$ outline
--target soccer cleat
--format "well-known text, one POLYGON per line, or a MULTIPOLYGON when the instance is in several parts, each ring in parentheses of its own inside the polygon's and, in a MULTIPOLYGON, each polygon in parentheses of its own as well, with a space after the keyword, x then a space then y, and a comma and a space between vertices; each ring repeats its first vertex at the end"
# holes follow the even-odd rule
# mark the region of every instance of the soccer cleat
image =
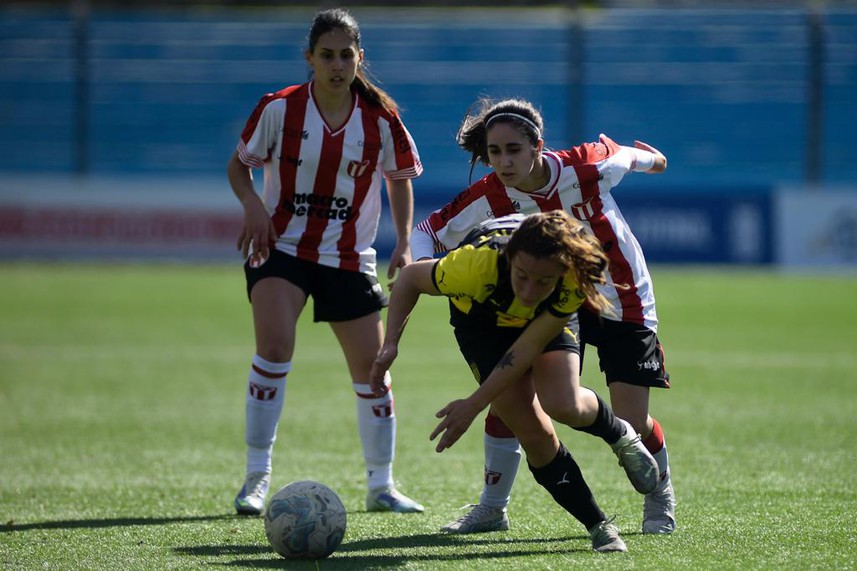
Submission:
POLYGON ((676 499, 670 479, 667 475, 665 485, 659 486, 659 488, 645 495, 642 533, 647 534, 669 534, 675 531, 676 527, 675 511, 676 499))
POLYGON ((235 499, 234 503, 236 511, 239 515, 261 515, 264 509, 264 504, 265 498, 270 486, 270 473, 264 472, 250 472, 246 477, 244 484, 235 499))
POLYGON ((383 511, 401 513, 420 513, 424 511, 424 506, 402 494, 393 487, 386 487, 368 491, 366 502, 366 507, 367 511, 383 511))
POLYGON ((646 494, 654 490, 658 484, 659 476, 657 462, 642 443, 640 435, 636 433, 629 422, 619 419, 626 426, 626 432, 617 442, 612 445, 613 450, 619 460, 619 464, 623 467, 629 479, 634 487, 639 493, 646 494))
POLYGON ((613 522, 614 516, 597 524, 588 530, 592 541, 592 549, 597 552, 627 552, 627 547, 619 534, 619 530, 613 522))
POLYGON ((498 531, 505 531, 509 529, 509 519, 505 508, 498 508, 480 504, 470 504, 464 507, 473 509, 456 520, 442 527, 440 531, 452 534, 463 534, 498 531))

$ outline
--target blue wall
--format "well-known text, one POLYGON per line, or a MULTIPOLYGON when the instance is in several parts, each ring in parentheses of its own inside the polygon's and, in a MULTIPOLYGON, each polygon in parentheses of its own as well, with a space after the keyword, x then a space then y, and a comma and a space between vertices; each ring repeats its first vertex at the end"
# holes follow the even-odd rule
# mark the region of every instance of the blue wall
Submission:
MULTIPOLYGON (((570 14, 562 11, 492 12, 441 11, 433 16, 353 9, 361 23, 367 58, 382 84, 401 104, 405 121, 415 138, 427 170, 418 187, 423 206, 435 207, 468 182, 467 156, 455 146, 454 136, 463 114, 478 95, 527 97, 541 105, 547 123, 547 146, 558 148, 597 138, 600 131, 625 144, 639 138, 661 148, 670 159, 669 177, 634 177, 633 184, 678 186, 684 191, 716 185, 739 192, 747 186, 802 182, 806 174, 809 55, 806 13, 790 10, 715 11, 697 10, 622 10, 586 12, 582 25, 583 53, 573 53, 570 14), (573 60, 582 55, 582 102, 574 100, 573 60)), ((75 30, 72 16, 64 12, 0 9, 0 171, 72 173, 84 155, 91 174, 221 174, 246 118, 260 95, 307 78, 302 52, 312 11, 93 12, 87 29, 89 66, 86 151, 82 156, 77 145, 75 30)), ((822 184, 853 182, 857 154, 852 139, 857 130, 857 11, 828 11, 822 15, 825 45, 822 184)))

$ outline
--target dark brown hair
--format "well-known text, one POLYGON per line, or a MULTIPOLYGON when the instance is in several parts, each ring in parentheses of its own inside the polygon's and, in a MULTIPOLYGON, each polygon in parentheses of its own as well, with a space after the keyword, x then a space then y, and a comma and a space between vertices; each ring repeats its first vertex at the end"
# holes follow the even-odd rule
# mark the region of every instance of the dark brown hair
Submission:
MULTIPOLYGON (((308 51, 313 54, 317 43, 321 36, 335 30, 340 30, 346 33, 353 41, 359 50, 361 46, 361 36, 359 26, 356 20, 346 9, 336 8, 317 12, 311 25, 308 37, 308 51)), ((352 85, 356 92, 364 99, 376 106, 382 107, 390 111, 398 112, 398 106, 394 99, 376 85, 372 80, 371 74, 368 69, 368 65, 365 60, 358 66, 356 77, 352 85)))
POLYGON ((505 256, 510 262, 518 253, 523 252, 541 259, 548 258, 557 261, 566 273, 573 271, 579 287, 589 303, 600 311, 604 311, 610 305, 605 297, 597 290, 596 285, 606 284, 605 274, 608 264, 608 258, 597 238, 580 223, 563 210, 549 211, 528 215, 514 231, 504 249, 505 256))
POLYGON ((483 97, 476 101, 470 108, 462 121, 457 134, 457 142, 460 147, 471 154, 470 165, 474 165, 478 162, 489 165, 487 149, 487 133, 489 124, 508 123, 517 127, 530 141, 534 146, 538 144, 538 139, 543 139, 544 129, 543 120, 541 114, 532 103, 522 99, 506 99, 498 101, 483 97))

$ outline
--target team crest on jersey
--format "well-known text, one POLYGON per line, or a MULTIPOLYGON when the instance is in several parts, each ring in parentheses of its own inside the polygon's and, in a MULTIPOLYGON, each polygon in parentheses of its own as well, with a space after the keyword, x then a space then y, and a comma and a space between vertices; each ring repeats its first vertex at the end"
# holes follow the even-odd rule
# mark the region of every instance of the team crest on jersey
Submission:
POLYGON ((370 163, 370 162, 367 158, 366 160, 360 161, 353 160, 349 162, 347 169, 348 174, 353 178, 358 178, 364 175, 370 163))

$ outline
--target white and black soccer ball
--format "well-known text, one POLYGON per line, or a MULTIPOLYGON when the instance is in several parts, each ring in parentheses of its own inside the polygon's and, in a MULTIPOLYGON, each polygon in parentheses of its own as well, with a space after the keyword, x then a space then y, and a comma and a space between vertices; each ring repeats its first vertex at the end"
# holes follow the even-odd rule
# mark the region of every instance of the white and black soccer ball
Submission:
POLYGON ((296 481, 287 485, 276 492, 266 507, 264 521, 266 535, 273 549, 283 557, 293 559, 319 559, 327 557, 339 547, 346 530, 346 510, 338 495, 325 485, 315 481, 296 481))

